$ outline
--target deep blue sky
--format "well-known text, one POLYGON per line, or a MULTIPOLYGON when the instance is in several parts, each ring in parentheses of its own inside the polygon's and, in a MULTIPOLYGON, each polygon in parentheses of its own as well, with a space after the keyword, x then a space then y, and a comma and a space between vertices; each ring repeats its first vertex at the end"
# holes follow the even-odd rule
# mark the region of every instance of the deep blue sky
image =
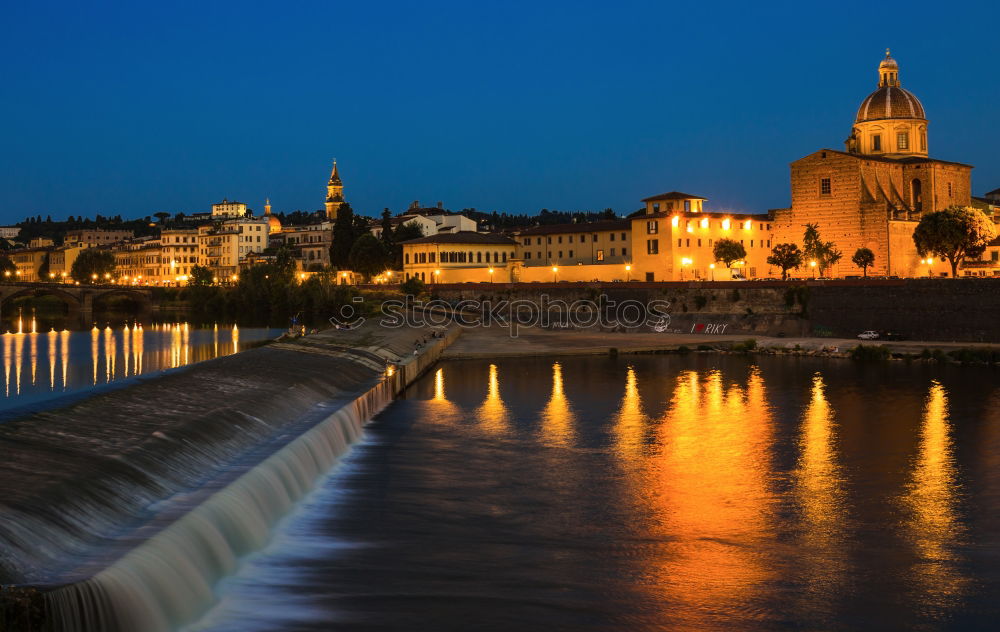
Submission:
POLYGON ((641 197, 675 189, 708 196, 712 209, 759 211, 788 204, 788 163, 820 147, 841 149, 859 102, 877 85, 876 65, 888 45, 901 66, 901 82, 922 100, 929 115, 931 155, 972 164, 975 195, 1000 186, 1000 64, 994 32, 1000 13, 994 2, 810 3, 777 4, 708 2, 670 6, 664 2, 220 2, 7 2, 3 3, 0 24, 0 222, 16 221, 27 214, 144 216, 160 210, 195 212, 226 196, 245 201, 259 211, 269 195, 276 210, 321 209, 331 156, 340 162, 348 199, 359 211, 375 215, 386 205, 399 212, 412 202, 536 213, 540 208, 636 210, 641 197))

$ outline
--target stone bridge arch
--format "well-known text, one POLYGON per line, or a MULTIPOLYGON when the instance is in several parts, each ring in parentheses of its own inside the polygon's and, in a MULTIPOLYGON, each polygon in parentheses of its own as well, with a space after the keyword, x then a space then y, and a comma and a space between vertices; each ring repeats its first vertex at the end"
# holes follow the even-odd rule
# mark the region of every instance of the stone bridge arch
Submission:
POLYGON ((6 314, 9 304, 16 299, 30 297, 53 296, 60 299, 68 308, 68 316, 74 317, 80 314, 83 309, 83 304, 80 297, 74 292, 65 290, 58 286, 51 286, 40 285, 36 286, 7 287, 0 294, 0 313, 6 314))

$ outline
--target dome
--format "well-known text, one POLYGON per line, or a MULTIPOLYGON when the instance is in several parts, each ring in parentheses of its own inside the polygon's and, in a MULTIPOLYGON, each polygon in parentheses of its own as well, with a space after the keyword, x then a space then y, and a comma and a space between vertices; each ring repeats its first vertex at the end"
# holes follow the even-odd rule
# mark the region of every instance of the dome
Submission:
POLYGON ((269 230, 270 234, 280 233, 282 229, 281 221, 274 215, 269 214, 267 215, 269 226, 269 230))
POLYGON ((869 95, 862 103, 857 113, 856 122, 860 122, 884 119, 926 119, 924 108, 916 96, 899 86, 883 85, 869 95))

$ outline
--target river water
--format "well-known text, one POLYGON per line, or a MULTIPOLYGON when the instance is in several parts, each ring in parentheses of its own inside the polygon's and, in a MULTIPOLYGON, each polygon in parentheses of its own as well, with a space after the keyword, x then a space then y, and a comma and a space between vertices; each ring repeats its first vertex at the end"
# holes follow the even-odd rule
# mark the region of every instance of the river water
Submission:
POLYGON ((218 632, 352 630, 766 630, 993 629, 1000 612, 1000 411, 996 373, 991 369, 896 364, 864 365, 838 360, 698 355, 445 362, 368 425, 365 439, 284 524, 268 548, 246 560, 237 574, 223 583, 220 604, 193 629, 218 632))
POLYGON ((134 378, 237 352, 249 344, 281 335, 281 330, 262 328, 239 328, 232 325, 198 329, 186 323, 134 324, 115 327, 95 327, 88 331, 55 330, 43 331, 29 319, 14 323, 14 329, 0 335, 0 352, 3 366, 4 396, 0 401, 0 419, 41 407, 48 407, 59 398, 84 396, 97 390, 121 385, 134 378))

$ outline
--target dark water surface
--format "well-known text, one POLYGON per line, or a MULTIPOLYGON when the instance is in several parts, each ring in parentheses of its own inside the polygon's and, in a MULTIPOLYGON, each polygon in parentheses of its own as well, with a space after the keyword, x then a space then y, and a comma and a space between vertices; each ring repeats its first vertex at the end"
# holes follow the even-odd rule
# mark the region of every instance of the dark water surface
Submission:
POLYGON ((0 403, 0 419, 21 413, 27 408, 38 407, 63 396, 84 395, 91 391, 141 375, 146 375, 237 352, 254 342, 277 337, 282 330, 263 328, 239 328, 232 325, 198 328, 185 323, 172 323, 95 327, 87 331, 44 330, 29 319, 0 335, 0 356, 3 366, 4 393, 0 403))
POLYGON ((442 363, 367 427, 367 439, 283 527, 273 543, 220 588, 223 602, 196 628, 217 631, 281 630, 799 630, 996 629, 1000 606, 1000 414, 995 370, 899 364, 863 365, 841 360, 699 356, 632 357, 442 363))

